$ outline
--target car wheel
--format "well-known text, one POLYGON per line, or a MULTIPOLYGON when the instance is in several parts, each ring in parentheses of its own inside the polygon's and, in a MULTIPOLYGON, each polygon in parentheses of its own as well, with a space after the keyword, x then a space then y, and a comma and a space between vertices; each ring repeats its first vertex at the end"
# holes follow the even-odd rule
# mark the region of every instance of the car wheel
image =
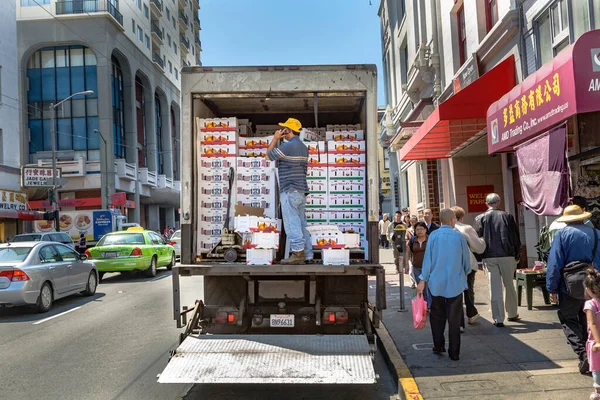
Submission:
POLYGON ((105 272, 99 272, 98 275, 98 282, 99 284, 102 280, 104 276, 105 272))
POLYGON ((81 292, 86 296, 92 296, 95 294, 98 282, 98 280, 94 271, 91 271, 88 277, 86 288, 84 292, 81 292))
POLYGON ((40 292, 37 302, 36 306, 39 313, 44 313, 48 311, 51 307, 53 302, 53 295, 52 288, 49 282, 45 282, 42 286, 40 292))
POLYGON ((173 253, 172 256, 170 264, 167 265, 167 270, 171 271, 174 265, 175 267, 176 260, 175 253, 173 253))
POLYGON ((151 263, 149 267, 145 272, 146 276, 149 277, 155 277, 157 273, 157 263, 156 258, 154 255, 151 260, 151 263))

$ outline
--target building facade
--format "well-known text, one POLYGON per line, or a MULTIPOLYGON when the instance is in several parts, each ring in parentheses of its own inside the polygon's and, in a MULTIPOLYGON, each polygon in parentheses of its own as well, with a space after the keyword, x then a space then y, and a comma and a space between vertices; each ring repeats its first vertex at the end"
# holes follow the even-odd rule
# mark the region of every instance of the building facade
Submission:
MULTIPOLYGON (((0 210, 7 210, 16 205, 15 194, 21 191, 19 167, 21 163, 20 153, 17 146, 19 134, 19 114, 20 106, 18 85, 14 77, 18 74, 17 59, 17 40, 16 5, 14 1, 8 0, 1 0, 0 4, 2 11, 0 15, 0 210)), ((0 218, 0 241, 4 242, 8 238, 19 232, 19 228, 16 219, 6 219, 0 218)))
MULTIPOLYGON (((395 154, 399 167, 399 201, 417 215, 423 208, 432 208, 436 212, 440 208, 460 205, 467 211, 465 222, 472 223, 476 215, 485 210, 484 197, 493 190, 503 197, 502 207, 516 216, 523 245, 521 261, 523 265, 537 260, 538 232, 543 225, 549 225, 554 216, 538 216, 524 201, 514 145, 495 152, 490 145, 488 109, 544 65, 548 65, 564 49, 568 48, 585 32, 600 28, 600 4, 594 1, 571 2, 566 0, 492 0, 422 1, 382 0, 380 11, 386 82, 386 94, 390 108, 387 126, 382 128, 382 139, 389 140, 389 147, 395 154), (403 36, 405 30, 412 34, 403 36)), ((569 148, 577 147, 569 161, 571 173, 571 188, 593 201, 599 194, 590 193, 592 185, 578 181, 597 182, 598 132, 590 129, 585 132, 584 145, 571 144, 581 139, 582 121, 589 127, 596 126, 591 116, 570 121, 569 148), (576 156, 585 151, 587 157, 576 156)), ((507 120, 521 117, 522 106, 519 101, 519 109, 507 107, 507 120)))
MULTIPOLYGON (((28 164, 49 166, 52 158, 50 132, 51 106, 78 92, 90 90, 95 94, 88 96, 76 96, 55 108, 56 155, 62 175, 68 181, 59 189, 59 203, 62 210, 120 207, 130 220, 152 230, 176 225, 180 188, 179 134, 180 124, 180 72, 182 67, 200 64, 200 25, 198 17, 199 1, 179 0, 94 1, 66 0, 17 1, 18 56, 19 63, 18 86, 24 106, 20 111, 21 157, 28 164)), ((35 208, 44 207, 45 191, 29 189, 30 204, 35 208)))

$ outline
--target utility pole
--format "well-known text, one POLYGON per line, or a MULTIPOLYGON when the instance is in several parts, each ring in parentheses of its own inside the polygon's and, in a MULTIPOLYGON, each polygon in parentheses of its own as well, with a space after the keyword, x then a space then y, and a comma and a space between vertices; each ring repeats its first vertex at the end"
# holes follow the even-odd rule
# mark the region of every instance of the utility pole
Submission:
POLYGON ((79 95, 89 96, 94 94, 95 91, 89 90, 87 91, 79 92, 75 93, 61 101, 55 104, 51 103, 49 108, 51 113, 50 130, 52 157, 52 191, 49 195, 49 200, 52 205, 52 209, 54 213, 54 223, 56 232, 60 232, 59 209, 57 187, 58 187, 57 180, 57 170, 56 163, 57 165, 56 145, 55 122, 55 118, 56 108, 73 97, 79 95))
POLYGON ((106 140, 101 131, 94 129, 94 133, 99 134, 103 142, 104 152, 103 162, 103 166, 101 166, 101 176, 105 177, 104 181, 104 185, 105 199, 106 206, 109 210, 111 208, 109 190, 109 178, 110 180, 108 161, 108 145, 106 140))

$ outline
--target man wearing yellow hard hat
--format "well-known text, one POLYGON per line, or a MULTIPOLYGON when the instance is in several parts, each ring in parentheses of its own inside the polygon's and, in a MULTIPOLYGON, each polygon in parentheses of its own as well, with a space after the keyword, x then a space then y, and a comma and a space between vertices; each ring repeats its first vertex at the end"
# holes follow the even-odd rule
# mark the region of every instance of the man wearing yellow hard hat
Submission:
POLYGON ((310 234, 307 229, 306 210, 306 197, 309 191, 306 178, 308 163, 308 147, 298 138, 302 128, 301 122, 293 118, 288 118, 286 122, 278 124, 283 128, 276 131, 267 151, 266 159, 277 162, 281 208, 285 232, 291 243, 291 253, 290 257, 281 261, 282 264, 303 264, 313 258, 313 254, 310 234), (281 138, 285 142, 278 145, 281 138))

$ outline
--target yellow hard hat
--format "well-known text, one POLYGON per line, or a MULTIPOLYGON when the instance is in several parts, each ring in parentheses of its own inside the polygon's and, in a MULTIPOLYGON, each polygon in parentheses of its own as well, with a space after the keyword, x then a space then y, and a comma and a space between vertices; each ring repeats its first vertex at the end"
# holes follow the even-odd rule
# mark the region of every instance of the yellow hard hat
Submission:
POLYGON ((290 129, 295 132, 300 133, 302 126, 299 120, 298 120, 294 118, 288 118, 286 122, 284 123, 279 123, 279 126, 285 127, 290 129))

